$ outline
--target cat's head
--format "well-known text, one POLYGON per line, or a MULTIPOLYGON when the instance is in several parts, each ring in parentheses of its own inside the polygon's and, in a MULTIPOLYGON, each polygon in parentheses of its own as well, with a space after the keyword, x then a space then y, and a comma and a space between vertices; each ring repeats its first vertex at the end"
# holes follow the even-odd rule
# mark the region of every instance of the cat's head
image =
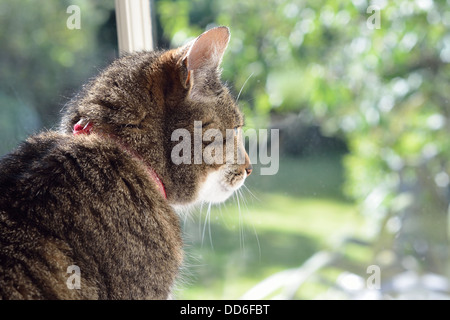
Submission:
POLYGON ((107 137, 113 137, 139 155, 160 177, 164 185, 168 201, 173 205, 185 206, 194 203, 209 202, 218 203, 224 201, 243 185, 245 179, 251 172, 252 168, 242 140, 243 116, 227 87, 220 80, 220 64, 231 35, 227 27, 218 27, 204 33, 186 45, 169 51, 136 53, 125 56, 114 62, 87 85, 78 96, 68 104, 61 123, 61 130, 70 133, 76 123, 92 124, 92 132, 107 137))

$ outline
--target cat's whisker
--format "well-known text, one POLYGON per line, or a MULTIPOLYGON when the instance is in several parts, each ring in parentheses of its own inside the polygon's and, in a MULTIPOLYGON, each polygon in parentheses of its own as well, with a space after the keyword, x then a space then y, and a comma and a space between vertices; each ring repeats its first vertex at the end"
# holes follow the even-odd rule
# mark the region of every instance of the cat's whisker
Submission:
MULTIPOLYGON (((249 214, 250 215, 249 219, 246 220, 251 222, 250 223, 254 233, 258 248, 259 255, 259 259, 261 259, 261 247, 259 239, 255 226, 251 217, 251 212, 248 207, 246 198, 245 197, 243 191, 243 189, 239 189, 238 191, 246 210, 245 209, 245 214, 249 214)), ((251 192, 245 185, 247 191, 249 192, 258 200, 251 192)))
POLYGON ((239 101, 240 96, 243 90, 243 89, 249 80, 253 75, 255 73, 251 73, 249 77, 246 80, 240 90, 236 99, 236 103, 240 102, 239 101))
POLYGON ((206 231, 206 221, 208 217, 209 212, 207 208, 206 211, 206 212, 203 225, 203 229, 201 221, 203 220, 202 214, 203 216, 203 210, 201 213, 199 226, 200 230, 201 238, 201 247, 203 247, 204 239, 206 231), (201 231, 202 230, 204 231, 201 231))
POLYGON ((214 248, 212 240, 212 236, 210 219, 211 215, 212 202, 209 202, 205 218, 203 228, 202 238, 201 243, 203 248, 203 245, 206 233, 206 228, 208 224, 208 228, 210 243, 212 248, 214 251, 214 248))
POLYGON ((185 226, 187 225, 187 219, 188 215, 184 215, 183 222, 183 230, 185 230, 185 226))
POLYGON ((261 202, 261 201, 248 187, 244 184, 242 185, 249 194, 259 202, 261 202))
POLYGON ((239 194, 237 192, 233 193, 235 194, 238 207, 239 215, 239 228, 240 242, 240 246, 245 256, 245 242, 244 225, 243 223, 242 212, 239 198, 239 194))
POLYGON ((238 193, 239 192, 235 192, 234 194, 234 198, 235 197, 238 209, 238 213, 239 215, 238 219, 239 227, 238 225, 239 231, 239 241, 241 250, 243 250, 243 245, 242 228, 241 211, 239 198, 238 193))
POLYGON ((239 191, 239 195, 242 200, 243 203, 245 207, 246 211, 248 211, 248 207, 247 203, 248 204, 246 199, 243 193, 242 189, 237 190, 239 191))
POLYGON ((242 213, 243 218, 242 219, 245 225, 245 218, 244 220, 245 216, 244 215, 249 212, 249 210, 247 204, 247 200, 246 200, 244 195, 243 194, 241 188, 239 191, 239 195, 242 201, 243 205, 245 209, 242 213))
POLYGON ((212 250, 214 251, 213 241, 212 240, 211 223, 211 210, 212 204, 210 201, 208 211, 208 229, 210 242, 212 250))
POLYGON ((202 226, 201 228, 202 224, 201 224, 203 213, 203 208, 205 201, 201 200, 200 204, 199 213, 199 218, 198 229, 199 227, 198 232, 200 236, 202 233, 202 226))
MULTIPOLYGON (((259 261, 261 258, 261 247, 259 239, 254 223, 253 224, 253 219, 250 218, 251 226, 253 230, 256 240, 257 243, 259 256, 259 261)), ((247 212, 250 214, 250 211, 247 212)))
POLYGON ((223 220, 222 204, 223 203, 219 203, 218 206, 220 216, 223 220))
MULTIPOLYGON (((224 215, 222 210, 222 206, 226 207, 225 206, 223 203, 219 203, 218 206, 219 213, 221 221, 222 223, 222 220, 226 227, 227 223, 227 222, 224 215)), ((215 218, 218 219, 218 217, 215 218)))

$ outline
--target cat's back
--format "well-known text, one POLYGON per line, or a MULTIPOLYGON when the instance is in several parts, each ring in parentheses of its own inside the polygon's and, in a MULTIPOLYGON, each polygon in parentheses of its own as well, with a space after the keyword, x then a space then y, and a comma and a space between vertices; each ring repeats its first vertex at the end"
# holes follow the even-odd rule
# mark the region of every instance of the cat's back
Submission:
POLYGON ((29 139, 14 152, 1 159, 0 164, 0 297, 6 299, 33 299, 116 298, 123 299, 166 298, 181 262, 181 239, 177 217, 158 192, 157 188, 143 167, 110 139, 95 135, 77 137, 53 132, 47 132, 29 139), (68 268, 74 265, 80 270, 81 289, 72 289, 67 286, 68 268))

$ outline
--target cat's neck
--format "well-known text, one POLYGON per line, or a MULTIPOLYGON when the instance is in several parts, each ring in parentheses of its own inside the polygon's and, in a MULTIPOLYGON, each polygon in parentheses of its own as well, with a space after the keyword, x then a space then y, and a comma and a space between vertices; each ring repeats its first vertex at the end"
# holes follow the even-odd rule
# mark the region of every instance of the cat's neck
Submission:
MULTIPOLYGON (((150 179, 156 183, 159 193, 167 200, 167 196, 164 185, 161 179, 152 167, 134 150, 130 146, 125 143, 118 137, 112 134, 99 134, 105 136, 106 136, 114 141, 120 148, 123 151, 129 155, 134 159, 139 162, 144 166, 150 179)), ((81 120, 73 128, 73 135, 87 134, 91 134, 94 128, 93 122, 88 122, 84 125, 81 120)))

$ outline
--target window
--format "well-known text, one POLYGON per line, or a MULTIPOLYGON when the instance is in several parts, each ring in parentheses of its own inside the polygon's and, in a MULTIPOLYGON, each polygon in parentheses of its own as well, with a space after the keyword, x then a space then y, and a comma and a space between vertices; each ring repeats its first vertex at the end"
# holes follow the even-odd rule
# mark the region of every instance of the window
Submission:
POLYGON ((273 176, 258 175, 258 164, 242 191, 225 205, 214 208, 203 208, 191 219, 183 222, 187 245, 188 284, 177 292, 177 297, 196 299, 225 299, 274 297, 310 299, 319 298, 450 298, 450 285, 448 281, 449 260, 450 146, 448 142, 450 88, 450 12, 447 1, 406 1, 256 0, 182 0, 50 1, 0 0, 0 155, 7 153, 30 134, 56 126, 62 106, 86 81, 123 52, 175 47, 216 25, 228 25, 231 30, 231 41, 223 62, 223 76, 246 116, 246 129, 279 129, 280 170, 273 176), (77 11, 81 20, 75 22, 77 11))
POLYGON ((154 46, 153 47, 152 27, 150 9, 151 9, 149 0, 116 0, 115 3, 117 24, 119 52, 131 52, 145 50, 153 50, 154 46))

